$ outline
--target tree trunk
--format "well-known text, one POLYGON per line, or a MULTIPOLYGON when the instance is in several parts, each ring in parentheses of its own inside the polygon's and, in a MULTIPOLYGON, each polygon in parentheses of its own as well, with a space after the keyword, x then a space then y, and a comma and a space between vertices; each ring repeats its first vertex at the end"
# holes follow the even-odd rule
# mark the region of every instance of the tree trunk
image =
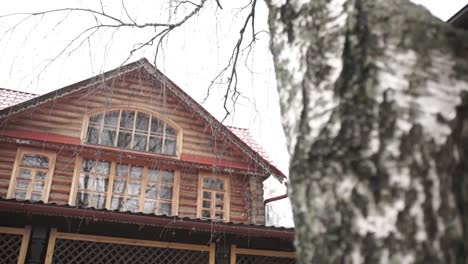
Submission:
POLYGON ((468 106, 468 34, 454 29, 435 18, 425 9, 406 0, 288 0, 282 1, 266 0, 270 10, 271 49, 273 53, 281 102, 283 124, 288 139, 291 156, 290 176, 291 186, 290 195, 292 199, 297 236, 296 243, 299 263, 467 263, 468 245, 468 169, 468 106))

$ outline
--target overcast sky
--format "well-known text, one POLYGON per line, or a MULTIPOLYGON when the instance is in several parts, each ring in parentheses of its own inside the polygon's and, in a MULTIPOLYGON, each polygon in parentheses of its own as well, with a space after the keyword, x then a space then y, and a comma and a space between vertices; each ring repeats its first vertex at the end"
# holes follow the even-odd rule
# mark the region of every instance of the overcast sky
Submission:
MULTIPOLYGON (((102 31, 89 40, 75 42, 63 55, 61 50, 88 25, 93 24, 93 17, 86 15, 60 13, 60 15, 37 17, 28 20, 12 29, 23 17, 19 16, 0 18, 0 87, 42 94, 90 77, 101 72, 117 67, 123 62, 136 43, 146 41, 147 36, 154 32, 150 29, 140 30, 102 31), (49 64, 50 60, 58 56, 56 60, 49 64)), ((219 71, 224 68, 237 38, 241 23, 248 11, 239 9, 249 0, 241 1, 222 0, 223 10, 218 9, 213 2, 186 25, 171 33, 157 62, 158 68, 200 103, 204 97, 208 86, 219 71)), ((225 123, 250 129, 253 135, 263 146, 283 171, 287 172, 288 158, 284 136, 280 125, 278 99, 272 62, 268 47, 268 34, 260 33, 254 49, 250 53, 246 51, 240 61, 239 78, 239 89, 243 96, 239 100, 235 111, 225 123)), ((66 7, 100 8, 98 0, 91 1, 79 0, 70 1, 54 0, 16 0, 3 2, 0 15, 18 12, 33 12, 66 7)), ((127 9, 133 19, 140 21, 167 21, 169 6, 176 1, 141 0, 143 1, 127 1, 127 9)), ((414 0, 414 2, 424 5, 435 15, 445 21, 460 9, 467 2, 459 0, 414 0)), ((221 102, 224 84, 215 87, 204 107, 220 120, 224 115, 221 102)), ((267 14, 264 2, 259 0, 256 18, 256 31, 268 30, 266 23, 267 14)), ((119 1, 103 1, 106 12, 125 18, 119 1)), ((148 48, 134 54, 129 61, 133 61, 142 57, 146 57, 152 60, 154 49, 148 48)), ((178 14, 183 15, 185 10, 181 9, 178 14)), ((193 8, 188 6, 186 12, 193 8)))

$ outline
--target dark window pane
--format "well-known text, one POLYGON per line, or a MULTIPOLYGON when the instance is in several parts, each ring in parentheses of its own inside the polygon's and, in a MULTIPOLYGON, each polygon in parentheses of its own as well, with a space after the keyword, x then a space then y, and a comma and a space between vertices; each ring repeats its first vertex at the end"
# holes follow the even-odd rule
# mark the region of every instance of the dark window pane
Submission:
POLYGON ((130 182, 128 185, 128 192, 126 192, 130 195, 140 195, 141 183, 142 182, 130 182))
POLYGON ((110 167, 111 163, 106 161, 99 161, 98 164, 96 172, 100 174, 110 175, 110 167))
POLYGON ((27 179, 31 178, 31 169, 20 169, 19 176, 21 178, 29 178, 27 179))
POLYGON ((113 191, 115 193, 121 194, 124 193, 126 185, 126 180, 116 180, 118 179, 114 180, 113 191))
POLYGON ((44 188, 44 182, 42 181, 35 181, 33 185, 33 190, 42 191, 44 188))
POLYGON ((86 142, 92 144, 98 144, 99 138, 99 128, 94 126, 90 126, 92 125, 88 126, 87 134, 86 138, 86 142))
POLYGON ((168 183, 173 183, 174 181, 174 172, 170 171, 161 171, 162 175, 162 181, 168 183))
POLYGON ((139 208, 139 199, 128 199, 127 202, 127 210, 133 212, 138 212, 139 208))
POLYGON ((148 198, 153 199, 157 199, 158 197, 158 186, 155 184, 147 184, 146 188, 146 192, 145 197, 148 198))
POLYGON ((45 156, 34 154, 26 154, 23 156, 22 165, 36 167, 41 167, 48 168, 49 158, 45 156))
POLYGON ((211 202, 209 201, 203 201, 203 208, 209 208, 207 209, 211 208, 211 202))
POLYGON ((209 210, 202 210, 202 217, 210 218, 211 216, 211 214, 209 210))
POLYGON ((131 129, 133 129, 134 122, 135 118, 135 112, 133 111, 125 110, 127 111, 122 111, 120 125, 120 127, 131 129))
POLYGON ((163 122, 155 118, 152 118, 151 125, 151 132, 161 133, 162 135, 164 129, 163 122))
POLYGON ((116 131, 117 130, 113 129, 104 128, 102 134, 102 138, 101 143, 102 145, 111 146, 115 146, 116 135, 116 131))
POLYGON ((176 154, 176 140, 172 138, 166 138, 165 141, 164 152, 165 154, 174 155, 176 154))
POLYGON ((26 191, 20 190, 16 190, 15 193, 15 198, 18 199, 22 200, 26 199, 26 191))
POLYGON ((161 151, 162 141, 160 137, 155 137, 151 136, 149 141, 149 145, 148 150, 150 152, 157 153, 161 153, 161 151))
POLYGON ((216 201, 224 201, 224 195, 219 193, 217 193, 216 196, 216 201))
POLYGON ((163 215, 167 215, 167 216, 171 215, 171 204, 169 203, 160 203, 159 214, 163 215))
POLYGON ((104 124, 107 125, 117 127, 118 123, 119 111, 110 111, 112 112, 107 112, 105 115, 104 124))
POLYGON ((148 115, 144 113, 138 112, 137 115, 136 123, 135 125, 135 129, 140 130, 148 131, 149 119, 149 115, 148 115))
POLYGON ((47 173, 43 171, 36 171, 35 179, 38 180, 45 180, 47 173))
POLYGON ((120 164, 118 164, 117 167, 117 176, 121 176, 121 177, 129 175, 128 174, 128 165, 120 164))
POLYGON ((146 151, 147 135, 135 134, 134 137, 133 145, 132 149, 142 151, 146 151))
POLYGON ((177 133, 175 129, 171 127, 166 124, 166 135, 171 135, 175 136, 177 133))
POLYGON ((24 180, 18 179, 17 182, 16 188, 24 189, 28 189, 30 181, 28 180, 24 180))
POLYGON ((204 191, 203 194, 203 198, 206 199, 211 199, 211 193, 206 191, 204 191))
POLYGON ((159 170, 151 169, 149 169, 148 172, 148 179, 146 180, 151 181, 158 181, 159 179, 159 170))
POLYGON ((218 210, 223 210, 224 206, 225 205, 221 203, 217 203, 215 206, 215 209, 218 210))
POLYGON ((93 160, 83 160, 82 167, 82 171, 85 172, 90 172, 94 171, 95 161, 93 160))
POLYGON ((224 219, 223 218, 223 214, 221 213, 216 213, 215 215, 215 219, 220 220, 224 219))
POLYGON ((116 196, 113 196, 111 200, 111 210, 123 210, 124 206, 124 198, 116 196))
POLYGON ((106 200, 106 196, 102 194, 93 194, 92 197, 92 204, 88 205, 95 208, 101 209, 105 207, 106 200))
POLYGON ((115 179, 114 181, 113 192, 116 193, 124 193, 125 191, 125 187, 127 184, 127 182, 128 181, 119 179, 120 180, 115 179))
POLYGON ((144 213, 150 214, 154 214, 155 212, 156 206, 156 202, 154 201, 147 201, 146 203, 145 201, 144 209, 144 213))
POLYGON ((97 176, 96 179, 96 191, 103 192, 107 192, 109 179, 107 177, 103 176, 97 176))
POLYGON ((162 186, 161 189, 160 198, 165 199, 172 199, 172 188, 173 190, 172 186, 162 186))
POLYGON ((83 206, 87 207, 89 204, 89 195, 87 193, 79 192, 77 193, 76 204, 79 206, 83 206))
POLYGON ((224 181, 223 179, 215 178, 204 178, 203 183, 203 187, 206 188, 222 190, 224 190, 224 181))
POLYGON ((118 141, 117 146, 119 147, 126 148, 130 148, 131 138, 131 133, 120 131, 118 137, 118 141))
POLYGON ((40 192, 34 192, 32 193, 31 194, 31 198, 29 198, 33 201, 40 201, 42 198, 42 193, 40 192))
POLYGON ((92 185, 92 179, 89 174, 83 174, 83 172, 80 176, 79 181, 79 189, 89 189, 91 190, 95 188, 92 185))
POLYGON ((101 113, 90 117, 89 120, 90 123, 96 123, 101 124, 103 114, 101 113))
POLYGON ((136 166, 132 166, 130 172, 130 177, 134 179, 140 179, 142 178, 143 168, 144 167, 136 166))

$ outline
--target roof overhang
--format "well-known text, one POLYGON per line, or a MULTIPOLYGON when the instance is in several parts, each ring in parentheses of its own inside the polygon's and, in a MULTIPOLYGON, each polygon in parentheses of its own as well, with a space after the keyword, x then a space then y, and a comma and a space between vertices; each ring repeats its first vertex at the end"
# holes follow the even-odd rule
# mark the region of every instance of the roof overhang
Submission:
POLYGON ((168 228, 183 229, 208 233, 217 232, 252 237, 276 238, 293 241, 296 231, 292 228, 283 228, 254 225, 241 224, 229 222, 222 222, 209 220, 185 218, 165 216, 159 216, 148 214, 113 211, 105 209, 83 208, 66 205, 46 204, 39 202, 20 201, 12 199, 0 199, 0 212, 17 213, 28 215, 39 215, 69 217, 95 221, 116 222, 120 223, 144 225, 168 228))

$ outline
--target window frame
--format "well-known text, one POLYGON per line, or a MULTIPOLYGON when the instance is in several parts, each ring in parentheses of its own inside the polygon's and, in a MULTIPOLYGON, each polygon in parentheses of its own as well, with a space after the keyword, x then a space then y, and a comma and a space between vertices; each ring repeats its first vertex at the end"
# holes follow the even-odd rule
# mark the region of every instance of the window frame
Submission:
MULTIPOLYGON (((7 199, 17 199, 14 195, 16 190, 16 186, 18 175, 21 165, 22 158, 25 154, 29 154, 45 156, 49 158, 49 163, 48 170, 46 176, 44 180, 44 187, 42 191, 42 198, 40 201, 47 203, 49 199, 50 194, 50 190, 55 168, 56 158, 56 152, 40 149, 25 147, 18 147, 13 168, 10 179, 7 194, 7 199)), ((27 198, 24 200, 31 200, 30 196, 32 191, 32 183, 35 179, 35 175, 30 179, 31 183, 28 187, 27 194, 27 198)), ((38 169, 31 169, 34 171, 38 169)))
MULTIPOLYGON (((115 160, 103 158, 89 157, 83 156, 85 157, 76 157, 75 164, 74 173, 69 200, 69 204, 76 207, 76 203, 79 189, 79 180, 81 172, 82 163, 84 159, 90 159, 96 161, 105 161, 110 163, 110 170, 108 188, 106 194, 105 210, 111 210, 111 203, 114 192, 113 191, 114 180, 117 173, 117 164, 123 164, 133 166, 139 166, 143 167, 140 191, 139 210, 133 213, 144 213, 145 194, 149 168, 151 166, 126 162, 120 162, 115 160)), ((180 171, 176 170, 170 170, 174 172, 174 178, 172 196, 171 212, 170 216, 178 216, 180 180, 180 171)), ((153 169, 164 170, 169 170, 166 168, 162 167, 153 169)), ((127 209, 122 212, 132 212, 127 209)), ((158 205, 160 202, 158 198, 158 205)), ((155 215, 159 214, 153 213, 155 215)))
POLYGON ((215 175, 212 173, 205 173, 201 172, 198 176, 198 180, 197 193, 198 193, 197 200, 197 218, 202 219, 210 219, 214 221, 221 221, 226 222, 230 221, 230 198, 231 194, 230 183, 230 177, 225 175, 215 175), (212 204, 210 210, 210 218, 202 217, 203 203, 203 191, 206 190, 212 192, 223 192, 218 190, 212 189, 205 189, 203 186, 203 182, 205 178, 211 178, 220 179, 224 180, 225 189, 223 193, 225 198, 223 202, 224 202, 224 210, 223 219, 215 219, 216 208, 215 210, 216 203, 216 199, 212 200, 212 204))
MULTIPOLYGON (((113 150, 117 149, 132 153, 143 153, 165 157, 177 158, 180 159, 182 152, 183 133, 183 129, 173 121, 165 116, 159 113, 152 111, 148 109, 137 107, 107 107, 93 110, 86 113, 83 118, 80 139, 82 145, 93 146, 99 148, 113 150), (98 144, 92 144, 86 142, 87 136, 87 132, 89 124, 89 119, 93 116, 102 113, 102 114, 113 111, 135 111, 145 113, 163 122, 171 127, 176 130, 176 144, 175 155, 147 151, 141 151, 128 148, 98 144)), ((134 137, 136 131, 135 130, 135 120, 133 124, 132 134, 132 138, 134 137)), ((118 132, 121 129, 116 129, 116 139, 118 142, 118 132)), ((103 125, 99 132, 100 137, 103 129, 105 125, 103 125)), ((120 119, 120 115, 119 117, 117 127, 119 127, 120 119)), ((152 132, 148 133, 148 137, 150 136, 152 132)))

